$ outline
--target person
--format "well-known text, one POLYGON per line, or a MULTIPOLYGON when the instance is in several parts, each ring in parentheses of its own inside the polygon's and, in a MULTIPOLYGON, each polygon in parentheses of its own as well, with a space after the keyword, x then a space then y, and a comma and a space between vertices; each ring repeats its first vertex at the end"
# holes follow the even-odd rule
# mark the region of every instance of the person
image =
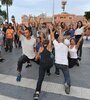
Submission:
POLYGON ((37 28, 35 22, 33 22, 32 25, 31 30, 32 28, 32 34, 34 37, 35 39, 37 36, 37 28))
POLYGON ((69 48, 70 44, 70 33, 71 32, 67 31, 67 34, 64 35, 65 40, 64 38, 64 44, 66 44, 69 48))
POLYGON ((67 30, 67 26, 65 22, 61 22, 60 24, 60 28, 61 26, 62 30, 61 29, 63 36, 67 30))
POLYGON ((69 95, 70 91, 71 83, 69 71, 68 64, 68 48, 64 43, 64 38, 61 32, 61 28, 60 30, 58 40, 58 41, 55 40, 54 35, 51 29, 51 33, 52 39, 54 45, 55 51, 55 67, 56 65, 57 69, 61 69, 62 73, 63 72, 65 82, 64 80, 65 91, 67 95, 68 93, 69 95))
POLYGON ((51 55, 52 49, 51 44, 52 43, 48 41, 50 40, 44 40, 44 46, 40 48, 37 56, 36 55, 36 59, 40 58, 40 62, 39 73, 39 77, 37 83, 36 89, 34 95, 34 100, 38 100, 39 98, 39 97, 41 90, 42 83, 44 79, 45 75, 45 73, 47 70, 51 70, 50 69, 53 65, 53 59, 51 55))
POLYGON ((69 31, 71 39, 73 36, 74 38, 75 28, 74 30, 74 26, 75 25, 71 24, 69 26, 68 32, 69 31))
POLYGON ((19 38, 17 34, 17 30, 16 27, 17 29, 17 24, 15 20, 15 18, 12 14, 11 21, 12 19, 12 24, 14 31, 14 42, 15 48, 19 47, 19 38))
POLYGON ((41 47, 42 47, 41 37, 37 37, 36 40, 36 50, 37 54, 39 50, 40 48, 41 47))
POLYGON ((8 51, 12 52, 13 44, 14 32, 14 28, 13 30, 12 25, 13 24, 9 23, 8 28, 6 32, 6 51, 10 50, 8 51))
POLYGON ((69 68, 73 68, 75 65, 79 66, 78 55, 77 56, 77 51, 83 38, 84 34, 83 33, 77 44, 75 44, 75 39, 73 38, 70 39, 69 54, 69 68))
MULTIPOLYGON (((77 23, 77 27, 75 31, 75 32, 74 36, 75 34, 75 39, 76 43, 76 45, 84 32, 85 27, 83 25, 82 21, 78 21, 77 23)), ((83 39, 82 40, 77 52, 79 61, 81 61, 82 53, 82 51, 83 39)))
POLYGON ((3 42, 5 51, 7 51, 6 48, 6 32, 8 27, 8 23, 6 21, 4 25, 3 23, 2 29, 3 37, 3 42))
POLYGON ((0 31, 0 62, 3 62, 4 60, 2 57, 2 53, 1 55, 2 51, 3 40, 3 36, 1 28, 0 31))
POLYGON ((88 42, 90 35, 90 26, 89 26, 86 31, 86 39, 88 42))
MULTIPOLYGON (((20 82, 18 81, 21 81, 21 73, 23 64, 27 62, 29 64, 26 66, 31 66, 31 62, 29 61, 33 60, 31 61, 35 61, 35 50, 34 49, 36 44, 36 40, 31 36, 31 32, 33 32, 27 28, 25 29, 24 34, 25 35, 22 35, 23 33, 21 29, 21 26, 19 30, 18 29, 18 34, 20 38, 22 45, 22 50, 23 54, 22 55, 19 59, 17 65, 17 70, 18 74, 16 80, 16 81, 20 82)), ((37 63, 38 63, 38 62, 37 61, 37 63)))

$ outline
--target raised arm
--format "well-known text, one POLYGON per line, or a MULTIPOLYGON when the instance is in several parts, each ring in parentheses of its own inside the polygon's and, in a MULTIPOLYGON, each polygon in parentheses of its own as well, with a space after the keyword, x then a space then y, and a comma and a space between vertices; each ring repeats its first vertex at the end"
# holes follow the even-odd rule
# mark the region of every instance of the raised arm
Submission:
POLYGON ((77 43, 76 46, 77 50, 78 49, 83 38, 84 34, 84 32, 81 37, 77 43))
POLYGON ((23 32, 20 25, 18 25, 17 28, 17 33, 19 37, 23 34, 24 34, 24 30, 23 32))

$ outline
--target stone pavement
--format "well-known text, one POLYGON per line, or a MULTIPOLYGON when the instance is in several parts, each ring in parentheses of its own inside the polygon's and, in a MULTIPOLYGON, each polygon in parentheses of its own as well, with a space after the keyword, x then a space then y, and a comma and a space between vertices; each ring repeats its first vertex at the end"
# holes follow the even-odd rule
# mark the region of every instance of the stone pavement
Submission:
MULTIPOLYGON (((54 73, 55 71, 55 69, 54 65, 53 68, 51 70, 51 76, 45 76, 45 80, 44 80, 42 88, 42 92, 40 96, 40 100, 75 100, 90 100, 90 48, 90 40, 89 42, 85 42, 83 48, 83 55, 80 67, 75 66, 74 68, 70 69, 70 72, 72 84, 71 91, 70 95, 66 95, 64 91, 63 82, 63 76, 61 71, 60 76, 61 77, 57 77, 54 73)), ((23 77, 21 82, 17 83, 16 80, 16 74, 17 76, 16 68, 18 59, 21 55, 21 49, 14 49, 12 53, 7 53, 3 52, 3 55, 5 59, 6 59, 4 63, 0 63, 0 100, 33 100, 33 95, 35 90, 36 84, 38 77, 38 65, 32 62, 32 67, 26 69, 24 64, 22 72, 22 77, 23 77)))

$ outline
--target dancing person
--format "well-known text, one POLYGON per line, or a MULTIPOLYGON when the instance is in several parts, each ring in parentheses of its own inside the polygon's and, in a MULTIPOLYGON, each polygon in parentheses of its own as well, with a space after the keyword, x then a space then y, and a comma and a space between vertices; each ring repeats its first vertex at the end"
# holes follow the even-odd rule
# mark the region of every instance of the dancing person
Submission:
MULTIPOLYGON (((23 36, 22 34, 23 32, 21 30, 21 26, 19 30, 18 29, 18 34, 20 38, 22 45, 22 50, 23 54, 22 55, 19 59, 17 65, 17 70, 18 74, 16 80, 17 81, 21 81, 21 73, 23 64, 27 62, 29 64, 26 66, 31 66, 31 62, 29 61, 33 60, 31 61, 35 61, 35 50, 34 49, 36 44, 36 40, 31 36, 31 32, 33 32, 27 28, 25 29, 24 34, 23 36)), ((38 61, 37 63, 39 63, 38 61)))
POLYGON ((38 100, 39 98, 39 97, 41 90, 42 83, 44 79, 45 75, 45 71, 46 73, 48 69, 49 71, 50 69, 53 65, 53 58, 51 54, 52 50, 51 41, 47 40, 44 40, 43 47, 40 48, 37 56, 36 57, 37 60, 39 57, 40 61, 39 73, 39 77, 37 83, 36 89, 34 95, 34 100, 38 100))

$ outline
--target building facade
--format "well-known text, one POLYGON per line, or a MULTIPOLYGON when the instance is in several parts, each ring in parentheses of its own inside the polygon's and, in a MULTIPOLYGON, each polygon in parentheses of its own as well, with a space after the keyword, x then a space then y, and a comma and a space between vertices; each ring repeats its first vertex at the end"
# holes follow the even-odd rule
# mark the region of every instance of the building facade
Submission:
POLYGON ((83 16, 79 16, 74 14, 71 14, 63 12, 63 13, 55 15, 54 18, 56 23, 65 22, 67 24, 69 24, 73 23, 73 24, 77 22, 78 21, 82 21, 83 23, 87 23, 87 19, 83 16))

